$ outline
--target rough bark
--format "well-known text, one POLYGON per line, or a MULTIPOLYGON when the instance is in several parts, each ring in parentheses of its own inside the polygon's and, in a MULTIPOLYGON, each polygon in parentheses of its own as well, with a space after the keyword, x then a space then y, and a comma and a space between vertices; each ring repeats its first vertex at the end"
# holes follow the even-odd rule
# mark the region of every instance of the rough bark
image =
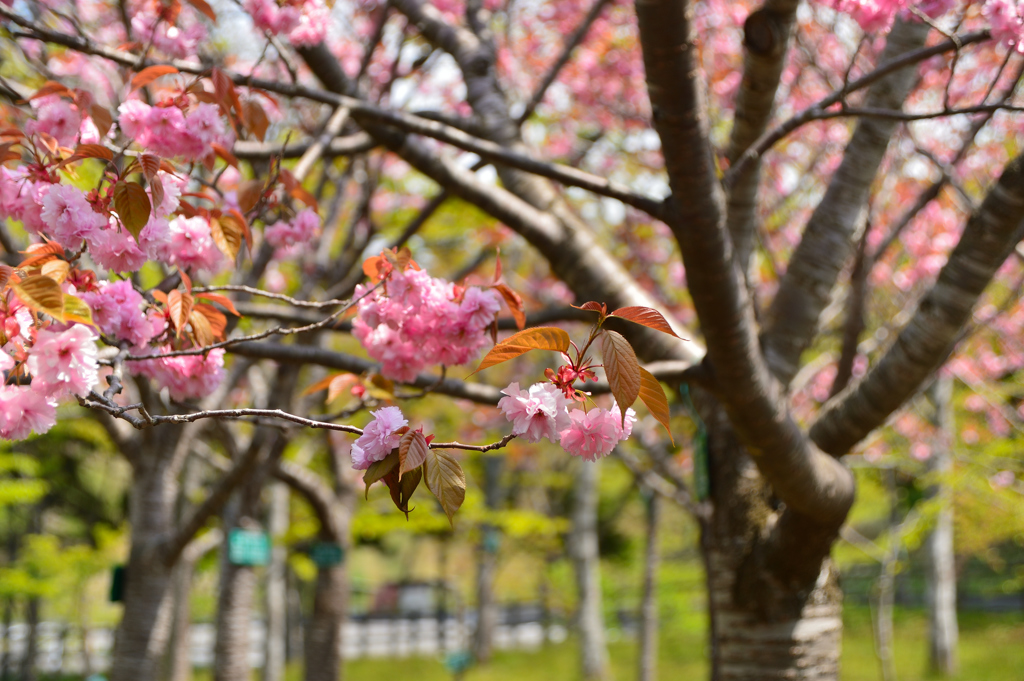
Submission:
POLYGON ((710 401, 701 400, 703 417, 707 425, 713 513, 709 521, 702 524, 701 543, 705 561, 710 617, 711 678, 715 681, 750 681, 768 679, 838 679, 842 627, 841 594, 830 558, 810 563, 811 576, 795 588, 779 576, 765 558, 762 537, 779 518, 771 493, 755 463, 737 439, 724 412, 710 401))
MULTIPOLYGON (((494 582, 497 565, 497 543, 499 539, 499 530, 491 524, 483 523, 480 529, 481 538, 477 551, 477 625, 474 633, 473 646, 474 656, 478 662, 485 663, 490 660, 493 648, 493 640, 498 621, 498 606, 494 591, 494 582)), ((485 504, 488 510, 493 511, 497 509, 499 504, 501 467, 504 460, 503 456, 488 456, 483 459, 485 504)))
POLYGON ((660 556, 658 545, 658 534, 662 502, 659 495, 653 492, 648 492, 646 515, 646 525, 645 550, 642 595, 640 614, 638 681, 657 681, 658 634, 659 630, 658 619, 657 579, 660 556))
MULTIPOLYGON (((898 122, 892 119, 861 118, 845 150, 842 161, 808 223, 798 246, 791 259, 767 314, 764 333, 766 358, 773 371, 784 384, 788 384, 798 370, 800 357, 817 333, 820 314, 828 303, 839 274, 852 255, 857 232, 864 224, 862 216, 873 182, 898 122)), ((917 68, 904 68, 873 84, 868 90, 865 106, 899 111, 916 81, 917 68)), ((884 63, 923 46, 931 26, 914 18, 904 21, 897 21, 888 36, 880 61, 884 63)))
POLYGON ((609 665, 602 608, 599 553, 597 527, 598 485, 598 463, 581 461, 576 473, 573 489, 574 497, 571 521, 570 547, 578 592, 577 625, 580 642, 582 677, 585 681, 600 681, 609 677, 609 665))
POLYGON ((148 681, 157 678, 158 662, 166 648, 170 633, 173 568, 162 558, 161 541, 174 528, 177 483, 170 459, 179 429, 167 430, 152 429, 144 432, 140 456, 133 458, 133 484, 129 507, 129 517, 131 528, 131 549, 125 571, 124 610, 116 636, 109 681, 148 681))
POLYGON ((936 443, 926 464, 927 473, 935 478, 926 493, 926 497, 936 500, 939 506, 934 525, 924 545, 926 557, 926 600, 929 617, 929 669, 934 675, 948 676, 956 673, 958 665, 958 626, 956 606, 957 591, 953 537, 953 510, 949 485, 945 479, 951 474, 953 466, 952 444, 955 434, 952 406, 952 379, 945 375, 936 379, 929 391, 929 397, 933 407, 933 423, 937 431, 936 443))
MULTIPOLYGON (((214 657, 213 676, 215 681, 249 681, 251 674, 249 657, 250 643, 250 623, 256 587, 256 575, 253 566, 233 564, 229 559, 229 542, 225 542, 222 549, 214 657)), ((255 503, 262 481, 252 481, 238 492, 239 498, 230 501, 223 515, 225 533, 229 536, 235 529, 260 530, 256 517, 255 503)))
POLYGON ((266 573, 266 612, 267 632, 263 673, 263 681, 283 681, 286 662, 286 609, 287 587, 286 582, 287 552, 285 546, 280 543, 280 539, 288 529, 289 513, 289 492, 287 486, 282 483, 271 484, 269 511, 268 530, 273 541, 270 564, 266 573))

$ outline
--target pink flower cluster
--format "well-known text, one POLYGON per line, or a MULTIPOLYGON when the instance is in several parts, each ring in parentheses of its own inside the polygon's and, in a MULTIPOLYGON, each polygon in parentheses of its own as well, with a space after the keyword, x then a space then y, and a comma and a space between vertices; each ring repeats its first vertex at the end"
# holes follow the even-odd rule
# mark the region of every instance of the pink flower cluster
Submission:
POLYGON ((301 0, 297 2, 279 2, 275 0, 245 0, 243 5, 252 17, 256 28, 275 34, 287 34, 289 41, 295 46, 308 46, 315 45, 323 41, 329 25, 330 10, 322 0, 301 0))
POLYGON ((215 274, 224 265, 225 259, 213 240, 211 227, 208 221, 200 216, 189 218, 178 216, 169 223, 170 239, 160 258, 169 264, 191 271, 202 270, 215 274))
POLYGON ((358 314, 353 323, 353 334, 362 344, 370 356, 381 363, 381 373, 388 378, 409 382, 425 367, 436 364, 457 365, 470 361, 489 340, 485 329, 494 319, 500 307, 498 295, 494 291, 475 288, 465 289, 460 302, 457 289, 452 283, 430 277, 424 270, 409 269, 403 272, 395 270, 384 286, 369 294, 370 287, 359 285, 354 293, 359 300, 358 314))
MULTIPOLYGON (((151 378, 160 388, 167 387, 172 400, 183 401, 205 397, 214 391, 224 379, 224 350, 219 348, 202 355, 190 355, 140 360, 129 362, 132 372, 151 378)), ((166 346, 153 349, 154 354, 170 352, 172 348, 166 346)))
POLYGON ((182 157, 189 160, 200 159, 212 153, 211 145, 216 143, 230 149, 233 142, 227 131, 218 106, 202 102, 186 113, 176 105, 151 106, 138 99, 132 99, 121 104, 118 109, 120 115, 118 121, 122 132, 148 151, 162 157, 182 157))
POLYGON ((179 14, 175 24, 170 24, 161 17, 161 3, 147 0, 131 19, 132 30, 137 39, 149 43, 158 50, 176 58, 183 59, 194 56, 200 43, 207 39, 207 30, 200 21, 185 19, 191 15, 185 13, 179 14))
POLYGON ((76 105, 68 100, 56 95, 52 95, 33 100, 31 103, 36 112, 36 118, 25 123, 25 132, 30 135, 45 133, 54 137, 61 145, 70 146, 82 135, 81 142, 98 142, 98 134, 89 134, 96 129, 88 117, 84 118, 76 105))
POLYGON ((92 308, 93 318, 103 334, 121 340, 127 341, 138 348, 146 345, 166 328, 166 322, 155 310, 147 314, 143 309, 146 301, 133 287, 131 281, 123 280, 116 282, 103 282, 96 291, 78 294, 92 308))
MULTIPOLYGON (((897 14, 902 10, 908 10, 912 6, 919 12, 932 19, 938 18, 956 6, 958 0, 927 0, 923 2, 911 3, 906 0, 823 0, 829 5, 839 11, 847 14, 854 18, 865 32, 876 32, 888 30, 897 14)), ((905 16, 912 17, 916 15, 907 11, 905 16)))
POLYGON ((610 410, 595 407, 588 412, 578 409, 568 409, 572 404, 557 387, 550 383, 538 383, 523 391, 516 381, 501 392, 507 396, 499 400, 498 407, 513 424, 513 433, 532 443, 545 439, 559 443, 566 452, 592 462, 609 454, 619 442, 630 437, 636 418, 634 410, 627 409, 624 427, 620 408, 616 405, 610 410))
POLYGON ((56 400, 50 399, 30 386, 1 385, 0 390, 0 438, 11 440, 25 439, 33 432, 40 434, 47 432, 56 422, 56 400))
POLYGON ((72 395, 86 396, 98 381, 98 356, 96 344, 97 336, 88 326, 76 324, 63 331, 52 331, 46 328, 38 331, 35 342, 29 350, 26 366, 32 376, 32 389, 49 398, 57 399, 72 395))
POLYGON ((988 0, 984 6, 983 13, 991 24, 993 38, 1005 44, 1015 46, 1017 51, 1024 53, 1024 8, 1019 0, 988 0))
POLYGON ((351 448, 351 456, 354 469, 365 470, 373 463, 384 459, 400 442, 402 435, 396 431, 409 424, 398 406, 390 406, 371 412, 374 418, 365 428, 362 435, 354 442, 351 448))
POLYGON ((265 229, 264 235, 268 243, 275 248, 282 249, 298 244, 304 244, 310 241, 318 232, 320 225, 320 219, 316 211, 307 208, 301 211, 290 221, 278 221, 265 229))

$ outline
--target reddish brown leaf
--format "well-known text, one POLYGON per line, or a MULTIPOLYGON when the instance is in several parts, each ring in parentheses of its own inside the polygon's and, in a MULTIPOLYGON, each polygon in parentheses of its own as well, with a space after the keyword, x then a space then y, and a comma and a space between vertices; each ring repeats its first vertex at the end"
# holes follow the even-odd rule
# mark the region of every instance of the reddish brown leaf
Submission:
POLYGON ((243 104, 246 123, 246 127, 261 141, 265 140, 266 133, 269 126, 269 120, 262 106, 254 99, 246 99, 243 104))
POLYGON ((617 309, 608 315, 610 317, 616 317, 657 330, 664 332, 677 338, 681 338, 674 332, 669 324, 662 314, 656 310, 648 307, 640 306, 630 306, 617 309))
POLYGON ((100 144, 82 144, 77 147, 72 155, 59 165, 62 166, 81 160, 91 158, 95 158, 110 161, 113 159, 113 152, 106 147, 100 144))
POLYGON ((210 345, 215 342, 213 330, 207 317, 202 314, 198 309, 193 308, 188 317, 189 325, 191 329, 191 335, 194 342, 197 346, 204 347, 210 345))
POLYGON ((637 399, 640 389, 641 381, 640 366, 634 351, 627 340, 615 331, 603 330, 600 335, 600 344, 604 369, 609 381, 611 389, 620 409, 624 426, 626 411, 637 399))
POLYGON ((243 212, 247 213, 255 207, 263 193, 264 187, 264 181, 254 179, 242 182, 239 186, 237 194, 238 205, 243 212))
POLYGON ((590 311, 595 311, 600 312, 603 314, 607 314, 607 306, 603 303, 599 303, 594 301, 590 301, 578 307, 578 309, 590 311))
POLYGON ((144 175, 148 181, 152 182, 160 168, 160 158, 154 154, 148 153, 142 153, 138 159, 144 175))
POLYGON ((671 441, 673 442, 670 424, 670 413, 668 401, 658 380, 648 371, 642 367, 639 368, 641 380, 638 396, 651 413, 667 430, 671 441))
POLYGON ((20 268, 29 268, 38 266, 53 259, 58 257, 63 258, 65 254, 64 248, 59 244, 55 242, 46 242, 29 246, 26 250, 22 252, 30 256, 17 265, 20 268))
POLYGON ((210 330, 214 341, 224 340, 226 331, 227 321, 225 315, 210 304, 202 303, 195 303, 192 316, 198 314, 204 317, 209 325, 210 330))
POLYGON ((228 112, 233 107, 237 112, 241 113, 242 109, 234 83, 221 69, 214 67, 211 72, 211 76, 214 86, 215 94, 218 100, 225 108, 228 112))
POLYGON ((399 450, 400 472, 403 476, 407 472, 419 467, 425 462, 429 448, 423 433, 419 430, 414 431, 410 430, 403 435, 399 445, 399 450))
POLYGON ((33 94, 29 97, 29 101, 52 95, 58 95, 62 96, 73 97, 73 93, 69 88, 62 84, 54 81, 48 81, 33 94))
POLYGON ((240 163, 233 153, 222 145, 217 143, 211 143, 211 147, 217 156, 233 167, 237 168, 240 163))
POLYGON ((114 205, 121 223, 138 242, 139 235, 149 219, 151 211, 150 198, 142 186, 136 183, 122 181, 116 183, 113 188, 114 205))
POLYGON ((175 328, 176 336, 180 337, 183 330, 188 322, 193 306, 193 299, 190 293, 176 289, 168 293, 168 308, 170 312, 170 319, 173 327, 175 328))
POLYGON ((0 264, 0 291, 6 288, 8 283, 9 283, 14 270, 8 265, 4 264, 0 264))
POLYGON ((200 294, 196 294, 198 298, 204 299, 222 306, 234 315, 239 317, 241 316, 229 298, 221 294, 204 292, 200 294))
POLYGON ((150 187, 153 201, 152 202, 154 207, 159 207, 163 202, 165 195, 161 179, 159 177, 155 177, 151 180, 150 187))
POLYGON ((227 257, 230 262, 234 263, 236 259, 241 246, 242 237, 233 220, 224 219, 228 216, 214 217, 210 220, 211 234, 214 242, 222 253, 227 257))
POLYGON ((176 67, 168 65, 155 65, 143 69, 132 78, 131 87, 134 90, 145 86, 166 75, 178 73, 179 71, 176 67))
POLYGON ((106 136, 113 124, 113 119, 111 114, 108 109, 97 104, 92 104, 89 108, 89 114, 99 133, 100 139, 106 136))
POLYGON ((553 327, 537 327, 518 332, 493 347, 484 358, 474 373, 517 357, 533 349, 549 350, 564 353, 568 351, 570 344, 570 337, 564 330, 553 327))
POLYGON ((209 4, 203 0, 185 0, 198 11, 215 23, 217 20, 216 14, 209 4))
POLYGON ((526 319, 522 298, 517 293, 504 283, 493 286, 501 294, 515 321, 518 329, 525 329, 526 319))

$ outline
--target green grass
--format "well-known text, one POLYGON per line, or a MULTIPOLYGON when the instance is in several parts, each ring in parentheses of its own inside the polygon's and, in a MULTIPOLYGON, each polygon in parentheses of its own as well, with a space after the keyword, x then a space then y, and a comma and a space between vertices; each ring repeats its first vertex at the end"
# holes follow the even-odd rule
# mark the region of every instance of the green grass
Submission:
MULTIPOLYGON (((997 614, 965 613, 960 615, 961 637, 961 672, 954 678, 966 681, 1020 681, 1024 676, 1024 614, 997 614)), ((578 678, 577 652, 571 641, 534 652, 513 651, 497 653, 489 665, 473 668, 464 676, 464 681, 572 681, 578 678)), ((670 630, 663 633, 659 658, 659 677, 664 680, 689 679, 699 680, 707 677, 706 646, 702 629, 692 626, 696 619, 682 623, 676 620, 670 630)), ((842 669, 843 681, 877 681, 880 676, 874 652, 869 614, 866 608, 847 606, 842 669)), ((895 618, 897 670, 899 681, 924 681, 931 678, 927 675, 926 618, 921 611, 897 611, 895 618)), ((437 658, 405 658, 401 659, 361 659, 346 663, 345 681, 413 678, 417 681, 448 681, 452 678, 437 658)), ((621 641, 609 645, 613 674, 617 681, 632 680, 636 675, 636 650, 633 641, 621 641)))

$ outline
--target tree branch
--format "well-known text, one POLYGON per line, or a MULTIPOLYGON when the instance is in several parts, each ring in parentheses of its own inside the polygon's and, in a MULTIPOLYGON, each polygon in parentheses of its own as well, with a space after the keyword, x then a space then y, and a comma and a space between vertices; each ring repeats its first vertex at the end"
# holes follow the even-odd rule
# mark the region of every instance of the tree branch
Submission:
POLYGON ((875 428, 920 388, 925 380, 948 356, 975 303, 1019 238, 1021 224, 1024 219, 1024 159, 1020 155, 1009 163, 980 206, 971 217, 958 243, 931 290, 922 298, 910 320, 877 364, 860 380, 827 404, 810 430, 810 436, 821 449, 835 456, 843 455, 875 428))

